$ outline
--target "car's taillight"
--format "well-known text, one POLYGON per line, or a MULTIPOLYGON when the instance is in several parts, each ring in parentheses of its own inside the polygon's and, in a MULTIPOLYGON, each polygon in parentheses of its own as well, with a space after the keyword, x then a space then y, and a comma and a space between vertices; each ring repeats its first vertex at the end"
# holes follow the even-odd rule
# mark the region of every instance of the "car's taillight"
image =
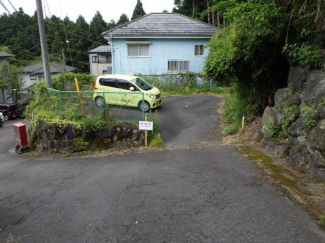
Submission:
POLYGON ((96 85, 96 81, 95 79, 94 86, 94 90, 98 89, 97 88, 96 85))
POLYGON ((12 114, 11 113, 11 111, 8 111, 8 115, 12 114))

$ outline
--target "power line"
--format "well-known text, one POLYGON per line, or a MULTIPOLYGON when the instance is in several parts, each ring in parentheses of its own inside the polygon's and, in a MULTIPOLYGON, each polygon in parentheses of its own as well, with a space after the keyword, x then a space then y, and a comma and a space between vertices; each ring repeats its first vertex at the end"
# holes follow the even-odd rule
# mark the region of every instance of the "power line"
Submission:
POLYGON ((0 3, 3 7, 8 13, 10 16, 11 14, 11 13, 2 1, 0 0, 0 3))
POLYGON ((49 15, 49 19, 52 15, 49 7, 48 1, 46 0, 46 4, 48 9, 49 15))
POLYGON ((40 44, 36 46, 35 46, 24 51, 12 57, 9 57, 3 60, 7 60, 11 58, 14 58, 27 52, 35 48, 40 46, 40 44))
MULTIPOLYGON (((17 26, 19 26, 23 27, 25 23, 24 22, 22 23, 18 23, 18 22, 15 15, 10 13, 10 12, 11 11, 7 10, 10 15, 11 15, 13 20, 16 22, 17 26)), ((15 13, 19 13, 18 12, 14 6, 11 2, 10 0, 8 0, 8 1, 12 7, 15 11, 15 13)), ((35 35, 38 40, 39 40, 39 36, 37 35, 33 29, 32 30, 33 34, 35 35)), ((4 8, 6 9, 4 5, 1 0, 0 0, 0 4, 3 5, 4 8)))
MULTIPOLYGON (((102 43, 88 39, 79 35, 72 33, 68 33, 71 35, 73 35, 88 41, 91 42, 102 45, 104 44, 102 43)), ((50 20, 48 20, 50 23, 60 28, 62 27, 58 25, 50 20)))
MULTIPOLYGON (((72 55, 71 52, 69 42, 67 37, 67 33, 65 25, 64 20, 62 20, 64 32, 65 33, 66 43, 67 44, 69 53, 72 66, 73 67, 72 55)), ((62 13, 61 7, 60 4, 60 0, 58 0, 59 10, 60 10, 61 18, 63 18, 62 13)))
MULTIPOLYGON (((83 62, 74 60, 75 59, 71 59, 67 58, 72 62, 72 61, 75 62, 80 63, 88 65, 91 65, 87 62, 83 62)), ((60 57, 62 56, 58 54, 54 54, 52 55, 60 56, 60 57)))
POLYGON ((8 0, 8 1, 12 7, 15 11, 16 13, 17 11, 15 7, 14 7, 10 0, 8 0))

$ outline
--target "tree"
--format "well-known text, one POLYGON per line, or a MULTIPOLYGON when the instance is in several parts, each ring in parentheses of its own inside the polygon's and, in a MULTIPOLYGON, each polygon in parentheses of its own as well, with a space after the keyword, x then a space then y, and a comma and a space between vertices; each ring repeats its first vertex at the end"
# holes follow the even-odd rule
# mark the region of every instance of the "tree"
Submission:
POLYGON ((105 39, 101 36, 101 33, 107 30, 107 24, 102 17, 102 16, 98 10, 90 23, 90 32, 91 38, 92 40, 97 42, 98 43, 93 43, 91 48, 95 47, 99 45, 99 43, 106 44, 106 43, 105 39))
POLYGON ((46 18, 45 23, 47 36, 47 42, 49 50, 49 53, 54 53, 52 54, 58 55, 60 54, 65 45, 65 35, 64 31, 63 22, 60 18, 55 16, 56 15, 52 15, 50 19, 46 18))
POLYGON ((229 24, 225 29, 221 30, 214 36, 209 44, 210 52, 206 61, 205 69, 206 75, 215 80, 232 80, 236 85, 238 95, 247 105, 244 113, 250 118, 260 114, 268 103, 269 98, 272 98, 275 90, 286 85, 286 80, 289 67, 282 52, 282 48, 284 44, 284 39, 283 30, 286 28, 285 21, 284 9, 280 7, 274 7, 273 3, 248 1, 236 3, 232 8, 228 9, 226 14, 229 24))
POLYGON ((112 18, 109 23, 107 25, 107 30, 108 30, 112 29, 116 27, 116 24, 114 20, 112 18))
POLYGON ((80 15, 77 19, 73 30, 69 36, 69 43, 71 51, 71 53, 74 65, 81 71, 84 72, 89 72, 89 56, 88 52, 90 49, 92 43, 90 39, 90 35, 89 26, 87 22, 85 21, 84 17, 80 15))
POLYGON ((206 2, 201 0, 174 0, 174 5, 177 7, 173 9, 173 12, 178 13, 194 18, 198 18, 199 14, 205 10, 206 10, 206 2))
POLYGON ((18 95, 22 90, 23 85, 21 77, 22 72, 22 68, 18 67, 14 65, 10 65, 8 61, 3 61, 0 65, 0 88, 3 89, 7 89, 16 104, 18 103, 18 95))
POLYGON ((127 23, 128 21, 129 23, 129 20, 126 14, 122 14, 116 24, 116 26, 119 26, 127 23))
POLYGON ((145 15, 146 15, 146 14, 143 8, 142 4, 140 0, 137 0, 137 3, 133 12, 133 14, 131 20, 133 20, 145 15))

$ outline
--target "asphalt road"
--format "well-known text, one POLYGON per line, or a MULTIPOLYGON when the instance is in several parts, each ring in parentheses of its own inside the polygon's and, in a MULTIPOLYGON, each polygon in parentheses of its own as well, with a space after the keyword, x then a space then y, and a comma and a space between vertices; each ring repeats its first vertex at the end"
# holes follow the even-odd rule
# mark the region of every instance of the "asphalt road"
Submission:
POLYGON ((159 112, 163 137, 167 144, 188 143, 207 140, 215 142, 214 146, 191 149, 179 149, 175 147, 162 151, 147 153, 139 153, 101 158, 67 159, 63 160, 47 159, 31 159, 7 151, 13 146, 12 127, 0 128, 0 242, 6 242, 9 236, 22 238, 20 242, 146 242, 232 242, 310 242, 314 243, 325 242, 325 234, 300 207, 296 206, 263 178, 261 172, 245 157, 232 146, 221 145, 218 127, 218 118, 213 114, 220 97, 201 95, 166 98, 159 112))

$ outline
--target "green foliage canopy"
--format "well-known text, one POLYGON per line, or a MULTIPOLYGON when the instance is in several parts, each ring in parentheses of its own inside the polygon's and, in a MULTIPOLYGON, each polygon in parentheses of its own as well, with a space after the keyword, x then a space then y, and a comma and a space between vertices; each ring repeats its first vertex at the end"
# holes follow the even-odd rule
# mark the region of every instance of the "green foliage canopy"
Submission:
POLYGON ((139 0, 137 0, 137 3, 133 12, 133 14, 131 20, 134 20, 142 16, 146 15, 146 13, 143 8, 142 2, 139 0))

